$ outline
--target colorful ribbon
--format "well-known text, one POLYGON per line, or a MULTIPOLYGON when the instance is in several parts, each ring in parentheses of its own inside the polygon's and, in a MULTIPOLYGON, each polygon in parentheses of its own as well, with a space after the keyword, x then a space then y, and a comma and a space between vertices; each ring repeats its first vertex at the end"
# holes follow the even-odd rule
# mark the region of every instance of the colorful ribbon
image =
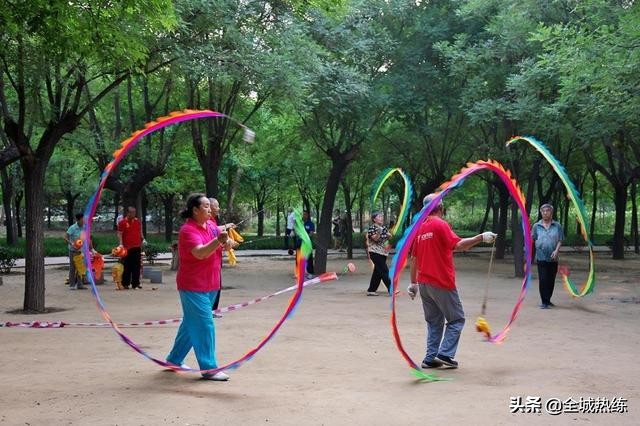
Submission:
POLYGON ((507 141, 506 146, 510 146, 513 143, 521 140, 527 142, 545 158, 559 177, 566 189, 567 193, 578 213, 577 218, 580 225, 580 231, 588 247, 590 260, 588 276, 580 291, 569 277, 568 268, 558 268, 566 290, 574 297, 581 297, 593 292, 595 285, 595 257, 592 243, 589 237, 590 231, 590 225, 584 204, 576 188, 563 165, 554 157, 546 146, 540 141, 531 136, 517 136, 507 141))
POLYGON ((515 320, 520 310, 525 297, 527 288, 531 278, 531 250, 532 240, 528 217, 525 206, 525 198, 515 180, 511 177, 511 173, 498 162, 490 160, 486 161, 481 160, 474 163, 470 163, 448 181, 440 186, 437 194, 414 218, 411 225, 406 229, 403 236, 396 246, 396 252, 391 263, 390 274, 392 281, 391 325, 397 348, 412 370, 413 374, 420 379, 431 381, 444 380, 435 375, 424 373, 417 364, 413 361, 404 348, 400 336, 397 324, 396 309, 396 289, 402 270, 405 265, 412 244, 419 230, 420 226, 431 212, 450 191, 460 186, 468 176, 482 170, 489 170, 495 173, 503 182, 518 206, 522 217, 522 225, 524 236, 524 250, 526 262, 523 281, 518 299, 507 324, 498 334, 492 336, 487 328, 486 336, 488 341, 492 343, 499 343, 504 340, 511 325, 515 320))
MULTIPOLYGON (((92 323, 76 322, 54 321, 24 321, 22 322, 6 322, 0 323, 0 327, 45 328, 81 327, 96 328, 102 328, 111 327, 111 323, 92 323)), ((217 309, 212 313, 219 314, 238 311, 238 310, 261 302, 282 294, 295 290, 298 286, 298 284, 279 290, 271 294, 258 298, 217 309)), ((141 322, 123 323, 116 323, 120 328, 142 327, 151 327, 161 325, 169 325, 178 324, 182 321, 182 317, 163 320, 154 320, 141 322)), ((338 279, 336 272, 329 272, 303 282, 304 287, 329 281, 338 279)), ((350 263, 343 272, 355 270, 355 267, 350 263)))
POLYGON ((407 176, 401 168, 387 168, 381 172, 372 185, 371 202, 372 211, 375 207, 375 203, 379 194, 387 180, 394 174, 398 173, 403 180, 404 184, 403 197, 396 223, 390 231, 393 235, 396 235, 398 230, 401 229, 407 217, 411 200, 413 193, 413 189, 410 178, 407 176))
MULTIPOLYGON (((117 149, 113 154, 114 159, 107 165, 101 175, 97 190, 90 198, 84 213, 87 239, 91 237, 91 226, 102 192, 111 173, 133 147, 146 136, 158 130, 177 123, 204 118, 223 117, 235 121, 224 114, 208 110, 185 110, 181 112, 172 112, 169 116, 161 117, 154 121, 147 123, 144 128, 135 132, 127 139, 121 143, 121 148, 117 149)), ((95 284, 93 273, 88 264, 87 276, 100 313, 120 338, 124 342, 141 355, 163 367, 172 369, 176 371, 184 371, 204 373, 214 373, 225 370, 237 368, 249 360, 263 347, 270 341, 288 317, 292 314, 301 298, 303 287, 303 275, 299 277, 296 291, 290 300, 285 312, 273 328, 259 343, 256 347, 250 350, 237 360, 215 369, 202 371, 195 369, 183 368, 154 357, 145 351, 122 331, 118 325, 112 319, 108 312, 95 284)), ((298 229, 305 230, 298 214, 296 220, 297 233, 302 239, 302 250, 308 254, 311 250, 311 243, 306 232, 298 232, 298 229)), ((90 255, 87 243, 82 247, 85 254, 85 262, 90 262, 90 255)), ((246 133, 248 129, 244 125, 237 123, 244 128, 246 133)), ((302 259, 300 263, 306 263, 306 259, 302 259)))

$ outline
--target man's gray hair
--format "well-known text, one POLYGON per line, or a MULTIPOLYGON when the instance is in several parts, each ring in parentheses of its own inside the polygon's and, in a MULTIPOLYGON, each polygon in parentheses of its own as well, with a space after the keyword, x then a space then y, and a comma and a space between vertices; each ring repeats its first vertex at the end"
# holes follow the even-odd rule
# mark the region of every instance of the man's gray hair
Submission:
POLYGON ((550 204, 548 203, 546 203, 542 205, 539 210, 542 211, 544 209, 552 209, 550 210, 554 211, 554 207, 550 204))
MULTIPOLYGON (((427 205, 434 199, 439 195, 435 193, 430 193, 423 198, 423 206, 425 206, 427 205)), ((437 211, 438 209, 442 204, 441 200, 438 204, 432 211, 437 211)))

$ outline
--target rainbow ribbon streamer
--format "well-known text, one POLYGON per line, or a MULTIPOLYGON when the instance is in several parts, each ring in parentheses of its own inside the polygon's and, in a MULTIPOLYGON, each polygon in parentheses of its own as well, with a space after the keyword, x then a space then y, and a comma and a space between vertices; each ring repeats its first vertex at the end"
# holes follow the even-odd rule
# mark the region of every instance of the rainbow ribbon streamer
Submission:
MULTIPOLYGON (((145 351, 122 331, 118 325, 112 319, 97 289, 90 262, 91 257, 89 251, 88 244, 84 244, 82 248, 87 266, 87 276, 100 313, 124 343, 143 356, 161 366, 176 371, 207 373, 213 374, 220 371, 238 368, 253 357, 256 353, 270 341, 286 320, 291 316, 300 300, 303 289, 304 274, 298 277, 297 288, 284 313, 269 333, 261 340, 257 346, 251 349, 238 359, 218 368, 209 370, 202 370, 183 368, 154 357, 145 351)), ((158 130, 177 123, 204 118, 224 117, 233 121, 245 129, 245 133, 253 134, 246 127, 224 114, 208 110, 186 110, 170 113, 169 116, 161 117, 144 125, 144 129, 135 132, 127 139, 121 142, 121 147, 112 154, 114 158, 105 168, 101 175, 97 190, 90 198, 84 213, 87 240, 91 237, 91 230, 92 222, 108 177, 130 150, 136 146, 144 137, 158 130)), ((311 252, 311 242, 303 226, 298 214, 296 220, 296 232, 302 239, 302 251, 307 253, 311 252)), ((304 270, 304 265, 298 265, 299 269, 304 270)), ((299 263, 306 263, 306 259, 302 259, 299 263)))
POLYGON ((420 368, 410 357, 403 346, 397 324, 396 305, 396 289, 402 270, 405 265, 413 242, 419 231, 420 226, 431 212, 450 191, 460 186, 467 177, 482 170, 488 170, 494 172, 503 182, 518 206, 522 217, 522 227, 524 235, 525 271, 519 296, 506 325, 496 336, 486 332, 487 341, 494 343, 501 343, 505 338, 512 324, 515 320, 522 306, 531 277, 532 249, 532 241, 530 225, 525 206, 525 197, 510 173, 500 163, 490 160, 481 160, 474 163, 469 163, 448 181, 442 184, 436 197, 417 214, 411 224, 405 231, 403 236, 396 246, 396 252, 391 263, 390 274, 392 281, 391 326, 397 348, 412 370, 412 374, 420 379, 428 381, 437 381, 446 380, 432 374, 426 374, 420 368))
POLYGON ((308 256, 312 253, 312 243, 302 221, 300 211, 294 210, 295 216, 294 230, 297 237, 301 238, 302 242, 300 249, 297 250, 296 259, 296 268, 297 272, 296 277, 299 286, 303 287, 304 278, 306 270, 308 256))
MULTIPOLYGON (((111 323, 105 323, 68 322, 64 321, 34 321, 8 322, 0 322, 0 327, 41 328, 67 328, 71 327, 82 328, 111 328, 111 323)), ((296 284, 270 294, 243 302, 216 309, 213 313, 216 314, 235 312, 241 309, 261 302, 282 294, 296 290, 298 285, 296 284)), ((125 328, 151 327, 169 325, 176 325, 182 322, 182 318, 171 318, 173 319, 156 320, 128 323, 117 323, 118 327, 125 328)), ((335 272, 328 272, 303 282, 304 287, 339 279, 335 272)))
POLYGON ((404 185, 402 204, 401 204, 396 223, 390 231, 393 235, 396 235, 398 230, 401 229, 407 218, 410 204, 413 194, 413 189, 410 178, 407 176, 401 168, 387 168, 381 172, 372 185, 371 200, 372 209, 374 209, 377 198, 384 185, 389 178, 396 173, 403 179, 404 185))
POLYGON ((590 225, 584 204, 573 182, 570 178, 565 168, 562 164, 549 150, 542 142, 531 136, 517 136, 507 141, 506 147, 518 141, 523 141, 527 142, 545 158, 559 177, 566 188, 568 196, 571 200, 578 213, 577 218, 580 225, 580 231, 588 247, 590 260, 588 276, 580 291, 570 278, 568 272, 563 268, 558 268, 563 281, 565 289, 574 297, 581 297, 591 293, 595 287, 595 259, 593 245, 589 237, 590 231, 590 225))

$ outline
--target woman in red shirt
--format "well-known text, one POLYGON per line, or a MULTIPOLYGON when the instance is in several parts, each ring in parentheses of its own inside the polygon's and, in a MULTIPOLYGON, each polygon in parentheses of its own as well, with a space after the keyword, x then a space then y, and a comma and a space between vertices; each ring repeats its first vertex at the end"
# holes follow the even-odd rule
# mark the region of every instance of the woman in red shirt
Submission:
MULTIPOLYGON (((228 235, 216 227, 207 226, 211 211, 209 199, 203 194, 193 194, 188 198, 186 209, 181 212, 181 217, 187 220, 179 231, 178 252, 180 261, 176 279, 183 312, 183 319, 178 330, 173 348, 167 357, 167 362, 180 366, 188 353, 193 347, 200 370, 209 370, 217 368, 215 349, 215 331, 212 314, 212 307, 220 288, 221 264, 221 252, 219 248, 227 243, 228 235)), ((221 371, 214 374, 203 373, 203 378, 218 381, 225 381, 229 379, 228 375, 221 371)))

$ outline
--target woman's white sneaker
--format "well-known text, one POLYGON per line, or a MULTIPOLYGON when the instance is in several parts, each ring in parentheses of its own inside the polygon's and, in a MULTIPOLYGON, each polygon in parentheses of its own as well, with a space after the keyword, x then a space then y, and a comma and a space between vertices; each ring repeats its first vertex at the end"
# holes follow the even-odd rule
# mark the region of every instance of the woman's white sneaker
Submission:
POLYGON ((229 380, 229 376, 225 373, 221 371, 218 372, 214 374, 206 373, 202 375, 202 378, 206 380, 221 381, 225 381, 229 380))

